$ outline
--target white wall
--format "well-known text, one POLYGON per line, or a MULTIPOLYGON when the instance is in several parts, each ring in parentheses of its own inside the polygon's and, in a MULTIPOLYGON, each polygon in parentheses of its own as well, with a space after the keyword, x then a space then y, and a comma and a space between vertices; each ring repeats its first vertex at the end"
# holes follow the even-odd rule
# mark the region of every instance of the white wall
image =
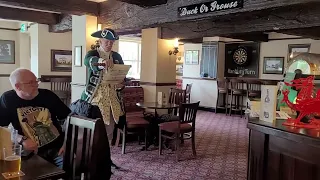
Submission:
POLYGON ((199 64, 197 65, 186 65, 184 61, 183 72, 183 76, 186 77, 200 77, 200 67, 202 56, 202 44, 195 44, 187 43, 185 44, 184 45, 184 52, 188 51, 189 50, 199 50, 199 64))
MULTIPOLYGON (((15 69, 19 67, 20 67, 21 64, 25 66, 29 66, 27 65, 29 64, 25 62, 30 62, 30 55, 29 51, 30 47, 29 43, 28 36, 27 34, 20 33, 20 31, 8 30, 0 30, 0 40, 11 40, 15 42, 15 63, 13 64, 0 64, 0 74, 2 74, 2 77, 0 77, 0 94, 12 88, 10 84, 7 76, 15 69)), ((13 21, 0 21, 0 27, 3 28, 17 29, 20 28, 20 23, 13 21)))
MULTIPOLYGON (((287 63, 288 49, 288 45, 291 44, 311 44, 310 53, 320 53, 320 41, 318 40, 306 39, 292 39, 290 40, 272 40, 268 42, 262 42, 260 48, 260 61, 259 68, 260 76, 258 76, 262 79, 275 79, 279 80, 283 79, 283 75, 267 74, 263 74, 263 58, 266 57, 284 57, 285 59, 284 64, 284 68, 286 67, 287 63)), ((292 38, 296 38, 296 36, 291 36, 277 33, 273 33, 269 35, 269 39, 292 38)))
MULTIPOLYGON (((5 30, 0 30, 0 40, 11 40, 15 41, 15 64, 0 64, 0 74, 8 75, 15 69, 21 67, 25 68, 30 69, 39 77, 42 75, 71 75, 71 72, 51 72, 51 49, 64 50, 72 50, 72 41, 71 32, 63 33, 49 33, 48 29, 48 25, 36 24, 31 26, 27 33, 21 33, 18 29, 17 31, 5 30)), ((14 21, 0 20, 0 27, 5 28, 19 29, 22 22, 14 21)), ((12 88, 8 80, 8 77, 0 77, 0 94, 12 88)), ((50 88, 49 83, 41 83, 40 86, 42 88, 50 88)))

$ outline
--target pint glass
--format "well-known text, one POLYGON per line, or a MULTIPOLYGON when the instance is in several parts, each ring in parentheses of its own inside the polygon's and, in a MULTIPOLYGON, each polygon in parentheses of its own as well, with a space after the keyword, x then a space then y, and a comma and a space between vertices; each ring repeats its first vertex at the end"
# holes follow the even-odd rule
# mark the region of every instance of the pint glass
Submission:
POLYGON ((3 148, 4 160, 4 168, 5 172, 12 176, 19 175, 21 166, 21 156, 22 146, 17 144, 15 144, 8 148, 3 148))

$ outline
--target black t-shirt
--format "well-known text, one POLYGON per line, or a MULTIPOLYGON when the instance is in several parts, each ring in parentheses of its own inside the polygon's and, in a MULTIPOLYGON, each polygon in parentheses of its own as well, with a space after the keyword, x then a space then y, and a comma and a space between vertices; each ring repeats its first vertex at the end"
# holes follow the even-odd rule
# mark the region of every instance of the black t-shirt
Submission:
POLYGON ((59 148, 62 146, 64 138, 64 134, 61 126, 58 120, 62 120, 66 118, 71 111, 60 99, 56 94, 49 90, 45 89, 39 89, 39 93, 34 99, 30 100, 26 100, 22 99, 18 96, 14 90, 8 91, 3 94, 0 99, 1 113, 0 126, 7 126, 11 123, 16 130, 18 130, 18 134, 24 135, 32 139, 38 143, 39 147, 39 151, 50 149, 54 149, 59 148))

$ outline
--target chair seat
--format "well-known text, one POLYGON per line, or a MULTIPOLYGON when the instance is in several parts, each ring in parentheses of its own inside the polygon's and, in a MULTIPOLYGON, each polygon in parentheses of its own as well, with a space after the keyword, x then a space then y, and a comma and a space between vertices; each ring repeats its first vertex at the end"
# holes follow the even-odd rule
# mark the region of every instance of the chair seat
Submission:
MULTIPOLYGON (((177 133, 179 131, 178 127, 180 122, 178 121, 174 121, 170 122, 167 122, 159 124, 159 126, 161 129, 162 130, 173 133, 177 133)), ((191 125, 187 123, 182 123, 184 124, 180 124, 180 132, 183 133, 189 132, 192 131, 192 127, 191 125)))
POLYGON ((143 116, 143 111, 131 111, 133 112, 128 112, 126 113, 126 117, 130 117, 143 116))
POLYGON ((234 95, 241 95, 245 92, 243 90, 239 89, 233 89, 231 90, 234 95))
POLYGON ((145 127, 149 125, 149 122, 146 120, 141 116, 136 116, 134 117, 128 117, 127 120, 127 127, 130 128, 138 128, 145 127))
POLYGON ((260 96, 261 95, 261 91, 249 91, 248 94, 249 97, 253 97, 260 96))
POLYGON ((227 93, 228 91, 228 89, 224 88, 218 88, 219 93, 227 93))

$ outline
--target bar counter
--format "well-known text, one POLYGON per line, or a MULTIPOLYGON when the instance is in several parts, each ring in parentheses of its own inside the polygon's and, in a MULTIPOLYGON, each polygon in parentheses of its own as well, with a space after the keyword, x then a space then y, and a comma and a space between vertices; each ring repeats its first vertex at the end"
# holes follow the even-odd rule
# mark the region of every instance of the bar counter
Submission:
POLYGON ((316 130, 283 126, 282 124, 285 120, 278 120, 274 123, 270 123, 263 121, 261 121, 257 118, 249 118, 247 126, 249 130, 248 169, 248 180, 320 180, 320 130, 316 130))

